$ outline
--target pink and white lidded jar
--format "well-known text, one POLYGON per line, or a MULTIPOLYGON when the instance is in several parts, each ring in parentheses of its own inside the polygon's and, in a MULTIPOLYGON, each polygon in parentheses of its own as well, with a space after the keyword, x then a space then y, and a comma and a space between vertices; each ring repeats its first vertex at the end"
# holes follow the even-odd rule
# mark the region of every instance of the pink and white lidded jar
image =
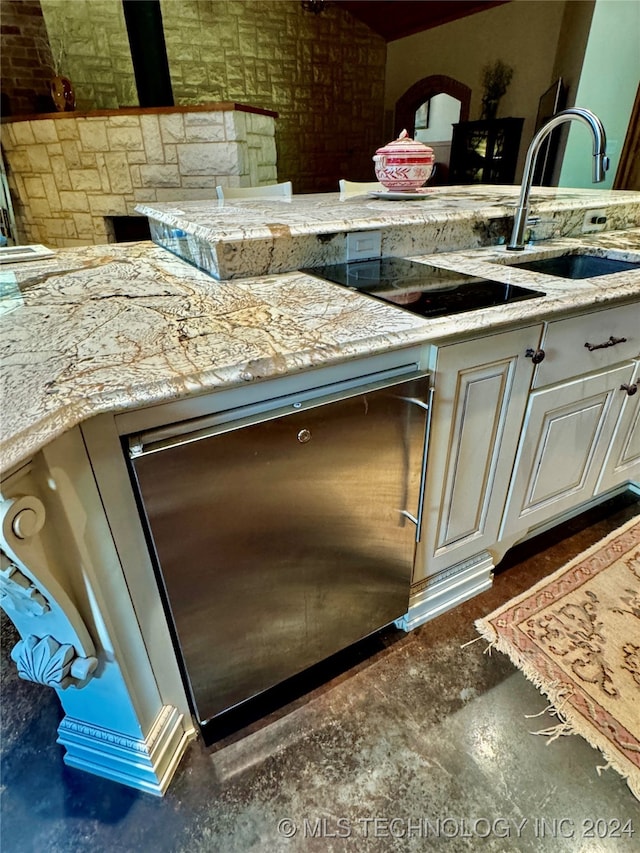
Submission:
POLYGON ((403 130, 397 139, 378 149, 373 157, 376 177, 381 184, 390 190, 399 191, 411 191, 416 190, 423 186, 433 173, 435 157, 433 149, 408 136, 407 131, 403 130))

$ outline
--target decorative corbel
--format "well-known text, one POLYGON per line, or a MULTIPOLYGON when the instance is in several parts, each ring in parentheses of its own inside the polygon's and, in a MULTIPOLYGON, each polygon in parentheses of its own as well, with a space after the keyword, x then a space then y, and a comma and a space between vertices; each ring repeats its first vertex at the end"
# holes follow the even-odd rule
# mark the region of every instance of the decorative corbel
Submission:
POLYGON ((22 638, 11 652, 21 678, 61 689, 71 686, 81 688, 90 680, 98 664, 93 643, 82 617, 67 593, 49 570, 35 539, 45 523, 46 515, 43 503, 35 496, 22 496, 16 498, 0 500, 0 605, 15 624, 22 638))
POLYGON ((7 557, 4 553, 0 551, 0 604, 19 613, 26 615, 40 616, 50 610, 49 603, 33 584, 7 557))

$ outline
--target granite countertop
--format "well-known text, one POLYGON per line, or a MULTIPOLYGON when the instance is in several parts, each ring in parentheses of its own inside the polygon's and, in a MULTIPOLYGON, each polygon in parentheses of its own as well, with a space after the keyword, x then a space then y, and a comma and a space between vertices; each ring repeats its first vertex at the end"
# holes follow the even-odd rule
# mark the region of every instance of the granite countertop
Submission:
MULTIPOLYGON (((519 186, 474 185, 423 188, 426 199, 389 200, 361 195, 341 196, 335 193, 295 195, 287 199, 263 198, 204 201, 200 200, 160 203, 152 202, 139 204, 136 209, 148 217, 199 236, 211 243, 233 242, 238 239, 258 239, 278 232, 292 235, 323 234, 345 230, 372 229, 394 225, 411 226, 453 218, 464 219, 484 219, 512 215, 519 196, 519 186)), ((609 204, 640 204, 640 193, 633 192, 547 187, 534 187, 531 193, 531 205, 540 213, 574 210, 580 213, 589 207, 600 208, 609 204)))
MULTIPOLYGON (((390 200, 359 195, 342 197, 337 193, 295 195, 288 199, 264 198, 141 204, 135 209, 149 218, 154 241, 222 280, 277 273, 345 261, 347 233, 360 230, 380 230, 382 255, 404 257, 424 253, 451 251, 461 246, 476 247, 490 245, 509 235, 520 187, 476 185, 426 188, 426 199, 390 200)), ((606 210, 608 232, 640 226, 640 192, 536 187, 532 190, 530 212, 539 218, 537 240, 560 234, 572 236, 580 235, 585 211, 592 209, 606 210)))
MULTIPOLYGON (((443 341, 541 321, 556 314, 631 300, 640 296, 640 275, 635 271, 579 281, 556 279, 492 262, 507 258, 503 246, 413 258, 545 290, 546 297, 429 320, 300 272, 219 282, 150 242, 57 250, 52 258, 19 264, 6 264, 0 269, 3 293, 0 309, 2 359, 0 469, 6 473, 66 430, 101 412, 119 412, 378 353, 413 344, 443 341)), ((527 252, 530 258, 587 244, 640 258, 640 228, 620 233, 606 233, 588 239, 548 241, 527 252)))

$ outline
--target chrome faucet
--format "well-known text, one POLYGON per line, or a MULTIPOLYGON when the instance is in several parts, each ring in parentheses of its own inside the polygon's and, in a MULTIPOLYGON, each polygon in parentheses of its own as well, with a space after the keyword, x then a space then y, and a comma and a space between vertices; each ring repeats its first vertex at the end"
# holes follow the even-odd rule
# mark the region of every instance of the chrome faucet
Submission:
POLYGON ((606 171, 609 167, 609 159, 606 154, 606 136, 604 128, 599 118, 589 110, 577 107, 564 110, 553 116, 534 136, 529 146, 526 157, 518 205, 516 209, 514 223, 510 242, 506 245, 507 250, 520 251, 524 249, 524 233, 528 216, 529 199, 536 160, 542 143, 547 136, 560 124, 573 120, 581 121, 591 129, 593 136, 593 183, 604 181, 606 171))

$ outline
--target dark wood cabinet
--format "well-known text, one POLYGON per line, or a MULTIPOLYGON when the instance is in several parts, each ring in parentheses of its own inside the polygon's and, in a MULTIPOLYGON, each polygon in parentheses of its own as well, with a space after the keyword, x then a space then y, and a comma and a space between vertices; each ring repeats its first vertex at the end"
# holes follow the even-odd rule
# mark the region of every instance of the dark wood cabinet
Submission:
POLYGON ((495 184, 512 184, 514 180, 524 118, 505 118, 457 123, 453 125, 453 132, 450 165, 450 183, 455 184, 488 183, 495 184))

